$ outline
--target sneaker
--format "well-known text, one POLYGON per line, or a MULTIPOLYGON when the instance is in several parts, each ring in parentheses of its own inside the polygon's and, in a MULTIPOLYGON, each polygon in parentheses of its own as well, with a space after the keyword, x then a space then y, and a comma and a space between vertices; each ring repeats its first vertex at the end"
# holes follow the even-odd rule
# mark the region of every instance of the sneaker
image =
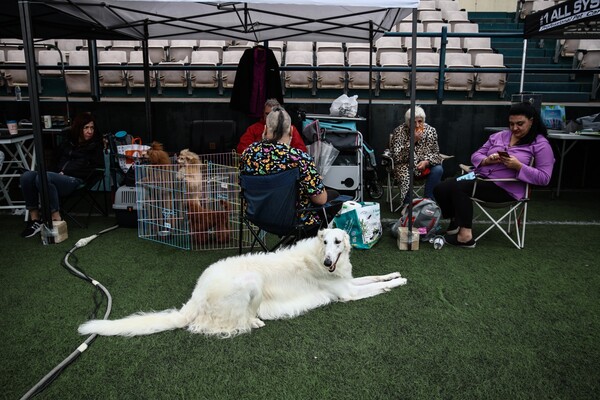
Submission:
POLYGON ((444 241, 448 244, 459 247, 468 248, 475 248, 476 244, 475 240, 473 238, 467 242, 460 242, 458 239, 457 234, 451 235, 447 234, 445 235, 444 236, 444 241))
POLYGON ((28 222, 27 226, 23 232, 21 233, 21 237, 25 238, 29 238, 34 236, 41 231, 42 226, 41 221, 37 220, 33 220, 28 222))

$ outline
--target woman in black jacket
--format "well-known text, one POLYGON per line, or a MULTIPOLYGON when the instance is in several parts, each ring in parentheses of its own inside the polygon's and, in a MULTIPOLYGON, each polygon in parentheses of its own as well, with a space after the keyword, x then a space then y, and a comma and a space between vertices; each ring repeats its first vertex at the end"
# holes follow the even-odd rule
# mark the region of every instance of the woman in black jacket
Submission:
MULTIPOLYGON (((103 152, 103 144, 101 135, 95 133, 95 121, 91 113, 81 113, 75 117, 70 132, 70 137, 62 142, 58 149, 56 168, 51 172, 47 172, 48 189, 51 217, 52 221, 61 221, 59 199, 75 191, 95 169, 103 167, 104 163, 103 152)), ((26 171, 20 178, 21 189, 24 197, 26 209, 29 210, 30 220, 21 235, 26 238, 35 236, 41 229, 41 217, 39 209, 39 195, 41 186, 38 171, 26 171)))

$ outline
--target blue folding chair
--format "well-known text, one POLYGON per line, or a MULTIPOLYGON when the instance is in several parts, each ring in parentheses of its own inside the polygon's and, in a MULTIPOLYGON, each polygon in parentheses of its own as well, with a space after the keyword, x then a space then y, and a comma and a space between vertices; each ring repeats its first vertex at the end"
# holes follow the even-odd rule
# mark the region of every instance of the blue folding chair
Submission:
POLYGON ((239 248, 240 255, 242 251, 243 228, 248 228, 254 239, 250 251, 258 243, 264 251, 273 251, 282 246, 290 245, 301 239, 314 236, 318 230, 327 226, 329 222, 341 207, 342 201, 351 200, 350 196, 340 196, 333 201, 322 205, 299 210, 297 208, 299 192, 299 170, 295 168, 274 174, 264 175, 240 175, 241 197, 239 248), (304 211, 314 211, 319 212, 321 224, 305 225, 299 220, 298 214, 304 211), (280 238, 274 246, 268 246, 265 240, 265 232, 276 235, 280 238))

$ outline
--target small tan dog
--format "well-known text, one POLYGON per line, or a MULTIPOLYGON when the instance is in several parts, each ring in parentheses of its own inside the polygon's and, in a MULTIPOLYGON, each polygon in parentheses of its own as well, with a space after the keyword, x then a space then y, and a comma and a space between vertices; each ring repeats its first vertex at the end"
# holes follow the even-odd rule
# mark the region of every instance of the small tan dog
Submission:
POLYGON ((182 181, 185 181, 187 186, 187 193, 191 199, 192 198, 201 199, 203 191, 203 184, 205 180, 206 165, 201 162, 198 155, 188 149, 182 149, 177 158, 177 164, 180 166, 177 174, 177 178, 182 181))

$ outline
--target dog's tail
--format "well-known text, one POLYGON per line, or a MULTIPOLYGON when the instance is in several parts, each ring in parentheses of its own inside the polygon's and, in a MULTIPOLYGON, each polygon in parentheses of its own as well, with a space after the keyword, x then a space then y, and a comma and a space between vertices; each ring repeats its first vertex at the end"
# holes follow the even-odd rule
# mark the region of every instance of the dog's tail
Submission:
POLYGON ((188 326, 198 313, 192 302, 188 302, 181 310, 171 309, 158 312, 145 312, 137 313, 121 319, 115 320, 91 320, 86 322, 79 326, 78 331, 81 335, 96 334, 106 336, 132 336, 147 335, 188 326))

